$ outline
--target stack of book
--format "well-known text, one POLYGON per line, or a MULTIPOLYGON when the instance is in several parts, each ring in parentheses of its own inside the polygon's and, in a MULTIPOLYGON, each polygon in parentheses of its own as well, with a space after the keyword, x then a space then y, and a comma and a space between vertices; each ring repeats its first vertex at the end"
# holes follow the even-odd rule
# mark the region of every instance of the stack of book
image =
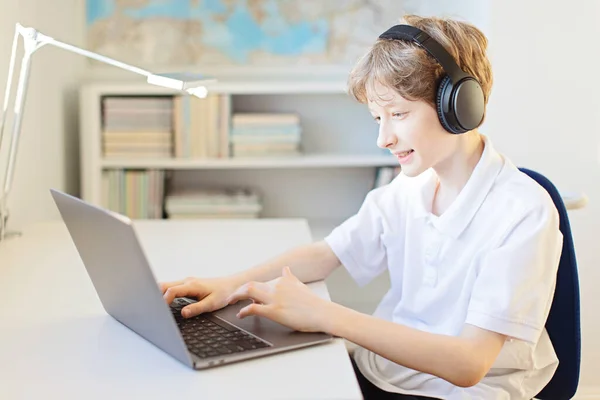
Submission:
POLYGON ((400 166, 396 167, 381 167, 377 168, 375 177, 374 188, 382 187, 390 183, 399 175, 401 171, 401 167, 400 166))
POLYGON ((174 147, 175 158, 220 158, 229 157, 229 134, 230 96, 225 94, 216 94, 212 93, 205 98, 198 98, 194 96, 174 96, 174 103, 173 127, 175 148, 174 147))
POLYGON ((104 171, 102 177, 102 195, 103 207, 115 212, 120 213, 134 219, 158 219, 162 218, 163 212, 164 176, 165 172, 161 170, 127 170, 116 169, 104 171))
POLYGON ((262 208, 259 197, 255 192, 249 189, 233 188, 206 188, 204 189, 191 189, 175 191, 167 196, 165 202, 165 210, 169 219, 190 219, 213 218, 217 219, 244 218, 258 218, 262 208))
POLYGON ((108 96, 103 99, 102 115, 103 119, 103 153, 105 158, 129 158, 133 157, 156 158, 172 157, 173 149, 172 125, 173 119, 173 101, 172 96, 144 96, 140 97, 122 96, 108 96))
POLYGON ((237 113, 233 115, 231 125, 231 135, 230 139, 232 156, 237 157, 262 156, 287 156, 300 154, 301 130, 299 116, 295 114, 283 113, 237 113))

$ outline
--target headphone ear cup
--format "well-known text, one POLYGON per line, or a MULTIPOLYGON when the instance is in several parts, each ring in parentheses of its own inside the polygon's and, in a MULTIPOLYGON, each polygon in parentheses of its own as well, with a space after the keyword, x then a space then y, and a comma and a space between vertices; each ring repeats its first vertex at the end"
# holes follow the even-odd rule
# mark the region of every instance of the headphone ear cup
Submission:
MULTIPOLYGON (((438 115, 439 120, 443 128, 449 132, 455 134, 459 133, 452 129, 446 118, 444 111, 444 98, 450 98, 447 94, 446 96, 447 91, 451 90, 451 81, 450 77, 446 75, 441 81, 438 87, 436 98, 436 107, 438 115)), ((445 107, 448 109, 450 107, 445 107)))

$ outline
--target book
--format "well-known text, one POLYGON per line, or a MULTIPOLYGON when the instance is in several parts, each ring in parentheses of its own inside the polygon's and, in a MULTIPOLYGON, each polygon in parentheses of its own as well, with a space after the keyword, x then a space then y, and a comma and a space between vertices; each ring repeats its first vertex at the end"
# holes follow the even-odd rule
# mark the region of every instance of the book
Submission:
POLYGON ((131 218, 142 219, 158 219, 162 218, 163 212, 163 205, 165 172, 161 170, 149 169, 151 170, 133 170, 113 169, 103 171, 102 178, 102 196, 103 206, 108 209, 125 215, 131 218))
POLYGON ((231 188, 198 188, 175 191, 166 196, 165 205, 165 210, 169 218, 200 218, 221 217, 225 218, 236 217, 258 217, 263 208, 257 193, 249 189, 231 188))

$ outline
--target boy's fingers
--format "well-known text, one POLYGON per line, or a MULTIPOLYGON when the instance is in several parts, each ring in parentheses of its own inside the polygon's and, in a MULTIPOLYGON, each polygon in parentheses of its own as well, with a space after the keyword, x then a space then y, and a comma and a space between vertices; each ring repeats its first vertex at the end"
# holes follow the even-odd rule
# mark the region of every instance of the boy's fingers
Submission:
POLYGON ((268 305, 259 304, 253 303, 243 308, 238 312, 237 317, 240 318, 244 318, 248 316, 256 316, 269 317, 270 313, 270 306, 268 305))
POLYGON ((178 281, 166 282, 164 282, 159 284, 160 289, 162 294, 169 288, 174 286, 178 286, 184 283, 183 279, 178 281))
POLYGON ((271 295, 268 291, 264 290, 264 284, 252 282, 244 285, 237 289, 233 294, 228 297, 227 302, 229 304, 233 304, 241 300, 251 299, 257 302, 262 303, 270 303, 271 295))
POLYGON ((295 281, 298 282, 300 282, 298 278, 293 274, 289 266, 285 266, 287 267, 284 267, 282 272, 282 276, 286 278, 290 278, 295 281))
POLYGON ((286 267, 283 268, 282 273, 282 279, 286 280, 288 282, 292 283, 296 285, 304 285, 292 272, 290 268, 286 266, 286 267))
POLYGON ((213 296, 209 296, 200 301, 184 307, 182 310, 182 316, 186 318, 193 317, 206 312, 214 311, 216 307, 215 306, 213 296))
POLYGON ((174 286, 170 287, 164 292, 163 297, 167 303, 167 304, 171 304, 175 298, 190 296, 194 297, 197 291, 193 291, 189 285, 185 285, 174 286))

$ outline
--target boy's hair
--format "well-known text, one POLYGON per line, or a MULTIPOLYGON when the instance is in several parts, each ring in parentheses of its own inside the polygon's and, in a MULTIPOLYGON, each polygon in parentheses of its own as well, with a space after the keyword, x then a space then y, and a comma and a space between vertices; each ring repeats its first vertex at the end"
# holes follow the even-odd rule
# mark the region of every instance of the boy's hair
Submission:
MULTIPOLYGON (((348 84, 349 94, 361 103, 367 103, 367 94, 376 82, 395 90, 404 98, 411 100, 423 100, 435 108, 436 92, 439 82, 446 73, 438 62, 416 43, 400 40, 378 39, 368 52, 360 59, 349 75, 348 84)), ((405 15, 399 23, 413 26, 422 30, 443 46, 455 60, 460 68, 477 79, 482 87, 485 104, 487 104, 493 81, 491 65, 486 54, 488 40, 480 30, 471 24, 456 20, 433 17, 422 17, 414 15, 405 15)))

